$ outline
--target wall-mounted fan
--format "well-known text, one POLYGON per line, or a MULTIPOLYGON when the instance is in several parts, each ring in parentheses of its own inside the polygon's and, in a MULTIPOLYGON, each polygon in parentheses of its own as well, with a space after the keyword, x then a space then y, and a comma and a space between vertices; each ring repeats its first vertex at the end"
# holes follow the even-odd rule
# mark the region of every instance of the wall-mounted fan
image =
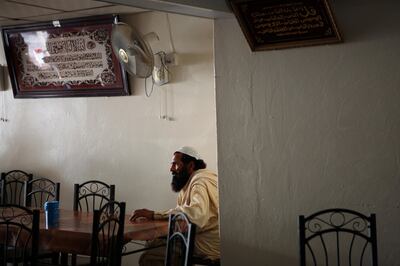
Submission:
POLYGON ((115 22, 113 25, 111 40, 113 49, 119 60, 127 72, 137 77, 142 78, 146 78, 153 74, 152 73, 154 66, 154 57, 151 48, 137 30, 130 26, 122 22, 115 22))

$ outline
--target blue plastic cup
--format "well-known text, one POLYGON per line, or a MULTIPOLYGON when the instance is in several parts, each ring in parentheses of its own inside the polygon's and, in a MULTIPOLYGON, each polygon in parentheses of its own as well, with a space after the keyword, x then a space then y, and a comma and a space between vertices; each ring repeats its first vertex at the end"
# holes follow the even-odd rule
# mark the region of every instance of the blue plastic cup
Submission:
POLYGON ((45 217, 46 221, 46 229, 58 227, 59 223, 59 202, 57 201, 49 201, 44 204, 45 217))

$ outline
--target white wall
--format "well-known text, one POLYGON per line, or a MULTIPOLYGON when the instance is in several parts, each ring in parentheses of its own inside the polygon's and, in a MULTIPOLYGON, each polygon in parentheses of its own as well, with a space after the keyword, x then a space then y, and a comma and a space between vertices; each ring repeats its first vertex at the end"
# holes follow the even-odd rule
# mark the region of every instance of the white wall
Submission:
POLYGON ((216 86, 217 118, 222 250, 222 265, 270 265, 275 266, 298 265, 298 247, 297 224, 298 215, 303 214, 307 215, 324 208, 337 207, 351 208, 366 213, 376 212, 377 216, 379 265, 400 265, 400 210, 400 104, 400 18, 398 14, 400 4, 395 1, 335 1, 333 7, 345 40, 343 44, 327 45, 252 53, 235 19, 216 20, 215 27, 216 86))
MULTIPOLYGON (((134 95, 127 97, 108 97, 41 99, 14 99, 11 87, 4 91, 0 91, 0 99, 4 99, 8 123, 0 123, 0 171, 20 169, 57 180, 61 182, 61 199, 63 208, 72 208, 73 184, 90 179, 99 179, 116 185, 116 199, 127 202, 127 212, 142 207, 157 209, 171 208, 175 205, 176 195, 170 189, 169 165, 173 151, 183 145, 190 145, 197 148, 208 164, 209 168, 216 171, 217 167, 216 142, 216 124, 213 55, 213 21, 205 19, 170 14, 172 37, 176 52, 180 55, 180 65, 171 69, 172 74, 171 83, 162 87, 155 87, 152 97, 148 98, 144 95, 144 80, 131 80, 131 89, 134 95), (172 121, 159 119, 160 114, 170 116, 172 121)), ((155 31, 159 36, 161 41, 153 43, 154 53, 163 50, 171 53, 171 47, 165 13, 148 12, 123 18, 144 33, 155 31)), ((1 63, 5 62, 4 54, 2 50, 0 56, 1 63)), ((152 83, 148 80, 149 88, 152 83)))

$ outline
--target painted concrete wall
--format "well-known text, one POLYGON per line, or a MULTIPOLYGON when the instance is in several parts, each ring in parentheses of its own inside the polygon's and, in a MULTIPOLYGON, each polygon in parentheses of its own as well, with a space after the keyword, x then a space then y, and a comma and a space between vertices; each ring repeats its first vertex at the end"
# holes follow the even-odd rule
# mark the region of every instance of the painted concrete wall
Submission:
POLYGON ((311 213, 324 208, 343 207, 377 215, 379 265, 400 265, 400 191, 400 31, 399 2, 387 0, 383 1, 334 1, 333 7, 346 42, 339 44, 252 53, 235 19, 217 20, 215 25, 216 87, 218 144, 222 250, 222 265, 270 265, 275 266, 298 265, 298 247, 297 224, 298 215, 311 213))
MULTIPOLYGON (((217 171, 215 93, 214 84, 213 39, 213 21, 209 20, 179 15, 169 15, 173 45, 180 58, 179 65, 171 69, 171 83, 160 87, 155 87, 151 97, 147 98, 144 93, 144 80, 130 79, 133 95, 128 97, 108 97, 43 99, 14 99, 9 85, 7 91, 0 91, 0 104, 5 108, 9 123, 0 123, 0 171, 22 169, 37 175, 48 177, 61 182, 61 207, 72 209, 73 184, 82 182, 89 179, 99 179, 116 185, 116 194, 117 200, 127 201, 127 212, 137 208, 165 209, 175 206, 176 194, 170 190, 170 181, 169 166, 173 151, 183 145, 193 145, 202 154, 210 169, 217 171), (170 117, 171 121, 160 119, 160 115, 170 117)), ((122 18, 144 34, 153 31, 159 35, 160 42, 152 42, 154 52, 162 51, 171 52, 171 43, 166 14, 150 12, 122 18)), ((2 50, 0 56, 1 63, 6 62, 2 50)), ((147 86, 151 88, 151 81, 147 79, 147 86)))

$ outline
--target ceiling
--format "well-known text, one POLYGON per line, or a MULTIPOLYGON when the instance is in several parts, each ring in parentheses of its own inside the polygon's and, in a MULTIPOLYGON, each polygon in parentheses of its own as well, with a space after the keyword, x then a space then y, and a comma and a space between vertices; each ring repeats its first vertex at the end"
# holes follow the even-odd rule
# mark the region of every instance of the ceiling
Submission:
POLYGON ((0 27, 5 26, 39 22, 65 19, 70 18, 82 17, 95 15, 110 14, 123 14, 143 12, 147 10, 139 8, 114 4, 92 0, 0 0, 0 27))

